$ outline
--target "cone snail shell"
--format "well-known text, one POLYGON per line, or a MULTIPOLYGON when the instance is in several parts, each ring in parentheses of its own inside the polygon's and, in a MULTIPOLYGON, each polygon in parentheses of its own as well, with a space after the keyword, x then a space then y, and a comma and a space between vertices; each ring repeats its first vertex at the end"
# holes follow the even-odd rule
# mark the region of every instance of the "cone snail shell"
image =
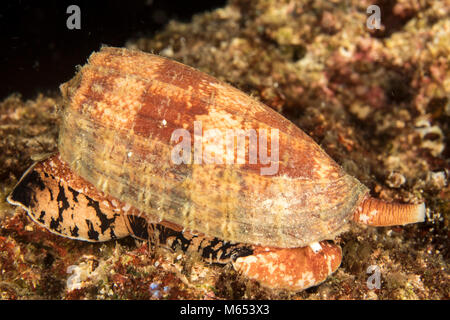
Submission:
MULTIPOLYGON (((72 194, 77 203, 69 203, 66 209, 75 211, 83 205, 86 213, 96 200, 101 212, 107 212, 106 203, 113 210, 102 219, 97 210, 98 222, 84 227, 87 239, 96 225, 103 226, 96 237, 99 241, 137 232, 128 219, 120 226, 118 215, 134 216, 152 223, 163 223, 167 226, 197 233, 229 243, 241 243, 251 247, 252 255, 235 259, 235 267, 250 276, 263 273, 272 275, 253 277, 269 287, 299 290, 322 281, 339 266, 341 253, 325 240, 334 238, 345 230, 351 220, 372 225, 399 225, 424 221, 425 205, 404 205, 388 203, 371 198, 366 187, 345 172, 306 134, 278 113, 235 88, 197 70, 163 57, 125 49, 105 47, 89 57, 89 63, 82 67, 74 78, 61 86, 64 102, 58 146, 59 154, 32 169, 43 184, 72 194), (278 260, 281 270, 288 268, 292 273, 268 271, 267 262, 278 260), (314 270, 311 283, 295 274, 306 269, 314 270), (320 271, 313 259, 328 263, 320 271), (109 226, 116 222, 113 237, 109 226), (84 203, 79 197, 79 193, 87 195, 84 203), (106 228, 104 221, 110 221, 106 228)), ((11 203, 22 205, 34 220, 48 227, 52 221, 67 221, 63 217, 39 220, 36 213, 50 207, 53 196, 42 196, 42 205, 35 204, 33 209, 17 199, 19 190, 8 199, 11 203)), ((78 236, 84 217, 63 231, 61 223, 57 233, 69 236, 76 226, 78 236)), ((61 211, 61 204, 56 204, 52 211, 61 211)))

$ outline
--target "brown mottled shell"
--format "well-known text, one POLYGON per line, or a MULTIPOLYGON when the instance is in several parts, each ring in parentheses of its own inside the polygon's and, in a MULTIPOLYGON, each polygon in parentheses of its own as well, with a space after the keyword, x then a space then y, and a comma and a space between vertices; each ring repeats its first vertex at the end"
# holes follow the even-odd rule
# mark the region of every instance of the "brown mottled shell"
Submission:
MULTIPOLYGON (((59 140, 59 149, 61 156, 75 172, 104 192, 134 206, 147 214, 179 225, 185 228, 230 241, 277 247, 299 247, 325 239, 332 239, 342 231, 367 193, 367 188, 343 171, 316 143, 296 126, 270 108, 232 87, 188 66, 155 55, 123 49, 106 47, 90 56, 89 61, 72 80, 61 86, 65 101, 59 140), (203 130, 214 129, 224 130, 231 129, 279 130, 279 170, 273 175, 262 175, 260 169, 270 165, 261 164, 258 153, 257 164, 210 164, 173 164, 170 153, 178 141, 170 141, 174 129, 185 128, 194 138, 194 121, 201 121, 203 130)), ((203 139, 203 149, 212 148, 220 157, 225 156, 214 142, 203 139)), ((268 155, 272 151, 268 142, 268 155)))

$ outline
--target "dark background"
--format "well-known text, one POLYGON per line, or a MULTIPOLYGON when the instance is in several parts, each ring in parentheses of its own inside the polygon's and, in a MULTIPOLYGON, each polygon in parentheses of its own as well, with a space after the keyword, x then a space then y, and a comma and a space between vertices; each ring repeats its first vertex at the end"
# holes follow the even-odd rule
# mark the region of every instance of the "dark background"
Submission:
POLYGON ((14 92, 18 92, 26 99, 32 99, 40 92, 47 93, 56 90, 61 83, 71 78, 74 74, 76 65, 84 64, 90 53, 99 49, 101 45, 123 46, 127 40, 141 36, 150 36, 161 29, 172 19, 189 22, 194 14, 224 6, 227 0, 185 1, 166 0, 114 1, 31 1, 15 1, 2 1, 0 8, 0 32, 2 40, 0 58, 0 100, 14 92), (79 5, 81 12, 81 30, 69 30, 66 26, 66 20, 71 15, 66 13, 67 7, 73 4, 79 5))

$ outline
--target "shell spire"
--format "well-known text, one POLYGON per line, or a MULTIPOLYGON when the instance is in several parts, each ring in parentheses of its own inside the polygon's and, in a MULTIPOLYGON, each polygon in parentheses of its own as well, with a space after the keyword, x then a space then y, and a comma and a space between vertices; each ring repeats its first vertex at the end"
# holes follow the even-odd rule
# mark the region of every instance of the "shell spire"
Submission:
POLYGON ((385 226, 402 225, 419 222, 423 222, 425 219, 426 208, 424 203, 420 204, 409 204, 391 203, 370 197, 368 197, 360 204, 355 213, 353 219, 357 222, 373 226, 385 226))

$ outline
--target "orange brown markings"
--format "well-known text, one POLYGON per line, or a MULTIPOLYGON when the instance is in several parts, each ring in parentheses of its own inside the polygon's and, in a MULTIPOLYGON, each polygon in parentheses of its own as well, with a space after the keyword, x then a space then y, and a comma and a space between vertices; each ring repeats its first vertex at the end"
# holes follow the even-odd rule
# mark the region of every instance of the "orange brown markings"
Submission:
MULTIPOLYGON (((163 94, 151 92, 147 92, 144 104, 136 118, 135 123, 137 133, 148 137, 152 131, 152 126, 146 118, 170 121, 176 119, 181 115, 184 123, 190 123, 195 115, 205 114, 212 105, 221 104, 217 107, 238 119, 244 120, 248 117, 253 121, 260 121, 286 132, 286 143, 280 142, 280 155, 290 162, 285 164, 282 158, 277 175, 287 174, 292 177, 308 177, 315 178, 317 169, 313 168, 316 164, 310 160, 319 155, 323 157, 323 152, 309 148, 308 143, 315 143, 291 123, 263 104, 255 103, 245 94, 197 70, 170 60, 156 56, 114 48, 102 48, 101 57, 108 57, 108 53, 115 56, 119 59, 126 57, 127 65, 141 59, 154 68, 147 76, 149 81, 156 80, 161 89, 155 91, 169 91, 163 94), (296 154, 291 154, 292 150, 299 150, 290 143, 298 136, 302 140, 304 145, 296 154), (165 108, 164 112, 161 111, 161 106, 170 101, 170 108, 165 108), (170 89, 172 86, 184 89, 180 94, 178 90, 170 89), (193 110, 189 110, 189 102, 192 106, 193 110), (215 97, 215 104, 211 101, 215 97), (223 88, 219 93, 218 89, 223 88), (200 106, 200 111, 196 110, 200 106)), ((168 139, 170 132, 170 123, 167 128, 154 130, 157 136, 168 139)), ((252 170, 257 170, 268 165, 261 165, 259 160, 257 165, 250 165, 246 167, 252 170)), ((145 72, 138 69, 133 73, 142 76, 145 72)), ((322 166, 333 166, 329 158, 322 166)), ((117 59, 113 67, 121 70, 117 59)), ((322 177, 328 169, 324 168, 322 177)), ((210 119, 213 125, 214 119, 210 119)))
POLYGON ((95 72, 92 67, 86 66, 80 71, 82 74, 81 82, 76 92, 75 96, 72 97, 71 105, 76 108, 82 108, 84 104, 92 105, 93 106, 98 102, 104 100, 104 97, 107 92, 111 92, 114 90, 113 85, 113 80, 110 74, 103 72, 95 72), (93 87, 94 83, 97 85, 93 87))
POLYGON ((245 276, 258 281, 264 286, 275 289, 285 289, 299 291, 318 284, 322 282, 339 267, 342 257, 342 253, 339 246, 324 241, 320 242, 321 250, 316 253, 308 246, 299 248, 287 249, 264 247, 254 247, 254 251, 253 255, 238 258, 233 264, 236 270, 242 272, 245 276))
POLYGON ((125 48, 104 47, 99 52, 95 52, 89 57, 89 65, 102 66, 111 69, 120 71, 120 72, 131 75, 136 75, 145 78, 151 78, 159 64, 162 63, 163 58, 158 56, 138 51, 123 49, 125 48))
MULTIPOLYGON (((118 69, 121 63, 123 64, 125 60, 137 60, 141 55, 142 57, 142 52, 131 50, 127 50, 123 48, 109 47, 104 47, 98 52, 93 52, 89 58, 89 64, 94 65, 98 65, 107 67, 115 69, 118 69)), ((142 64, 138 66, 138 70, 142 68, 142 64)), ((133 65, 128 66, 133 68, 133 65)))
POLYGON ((303 132, 299 128, 286 118, 281 117, 279 113, 270 108, 265 105, 262 105, 265 107, 260 110, 255 111, 254 116, 253 114, 254 119, 257 119, 262 122, 269 127, 273 128, 277 128, 288 136, 291 136, 292 138, 300 136, 300 138, 304 138, 302 137, 303 132))
MULTIPOLYGON (((98 191, 90 184, 76 175, 55 155, 42 162, 38 163, 27 172, 15 188, 10 203, 22 206, 36 222, 54 233, 71 238, 89 241, 103 241, 120 238, 129 234, 122 219, 124 212, 125 204, 98 191), (19 199, 15 194, 20 195, 19 199)), ((133 209, 128 206, 127 212, 133 209)))
MULTIPOLYGON (((219 110, 224 112, 234 119, 241 121, 243 129, 245 121, 253 127, 260 121, 287 132, 281 135, 279 154, 284 156, 280 161, 276 175, 280 176, 286 174, 292 177, 300 176, 313 178, 317 176, 315 167, 317 164, 311 161, 321 151, 310 149, 307 145, 314 142, 291 123, 264 105, 251 103, 251 98, 229 86, 225 84, 221 84, 215 79, 199 71, 164 58, 134 52, 130 54, 120 49, 101 49, 107 52, 111 52, 122 58, 127 56, 127 65, 137 58, 147 60, 154 68, 147 80, 147 92, 136 99, 141 99, 142 107, 138 109, 136 117, 133 123, 136 133, 144 137, 154 136, 165 141, 169 141, 173 130, 187 125, 192 131, 193 121, 198 115, 207 114, 213 104, 219 110), (303 144, 292 142, 297 135, 304 139, 303 144), (163 120, 167 121, 166 125, 160 125, 163 120), (217 92, 218 88, 223 88, 222 92, 217 92), (293 150, 298 150, 297 154, 292 154, 293 150), (212 101, 215 96, 216 103, 212 101), (234 104, 245 104, 243 106, 234 104), (250 109, 246 111, 247 105, 250 109), (236 100, 232 95, 236 95, 236 100), (250 120, 245 119, 249 116, 250 120)), ((256 164, 248 164, 248 156, 244 168, 253 171, 259 171, 264 167, 269 167, 271 163, 262 165, 259 158, 256 164)), ((112 77, 119 77, 122 71, 117 60, 111 68, 118 68, 107 73, 112 77)), ((224 127, 222 123, 209 119, 211 127, 224 127)), ((99 63, 89 68, 103 70, 98 65, 111 66, 99 63)), ((132 74, 141 77, 146 73, 138 70, 132 74)), ((270 155, 270 135, 268 141, 268 150, 270 155)), ((208 121, 204 121, 204 128, 206 131, 208 121)), ((328 169, 324 168, 322 177, 328 169)), ((108 54, 101 53, 106 58, 108 54)), ((324 163, 324 167, 330 164, 324 163)), ((246 149, 248 153, 248 143, 246 149)))
MULTIPOLYGON (((324 181, 333 181, 343 176, 344 172, 325 153, 308 137, 299 135, 301 137, 289 135, 280 128, 278 132, 278 158, 272 156, 272 139, 271 134, 274 128, 266 127, 262 127, 257 123, 253 121, 241 118, 233 113, 229 113, 231 117, 240 120, 240 126, 246 135, 246 129, 254 129, 256 132, 257 143, 256 154, 257 162, 251 164, 249 160, 249 138, 245 136, 245 164, 237 165, 237 152, 236 143, 233 144, 234 162, 232 162, 243 170, 253 172, 260 174, 262 168, 268 168, 272 166, 276 171, 272 176, 286 176, 293 179, 298 178, 311 180, 316 179, 324 179, 324 181), (266 129, 266 149, 265 156, 269 157, 269 162, 264 164, 261 162, 260 151, 261 145, 259 139, 262 133, 261 129, 266 129), (336 176, 330 176, 330 180, 324 178, 326 172, 334 172, 336 176), (278 170, 276 170, 276 165, 278 161, 278 170)), ((203 121, 203 130, 207 130, 209 125, 213 128, 223 129, 223 133, 226 139, 226 129, 238 129, 235 127, 226 126, 226 123, 222 122, 213 123, 211 118, 210 123, 207 120, 203 121)), ((226 147, 224 143, 223 149, 226 154, 226 147)))
MULTIPOLYGON (((74 173, 65 162, 61 160, 58 154, 57 154, 44 161, 37 164, 37 168, 42 167, 43 172, 50 174, 55 177, 63 180, 74 189, 84 191, 79 191, 93 196, 98 192, 95 187, 85 180, 74 173)), ((104 195, 100 192, 101 196, 104 195)))
MULTIPOLYGON (((261 175, 261 168, 269 168, 274 166, 274 164, 278 163, 278 169, 274 168, 274 174, 271 174, 271 176, 279 176, 284 174, 284 172, 280 172, 281 164, 280 153, 279 157, 272 160, 271 137, 271 133, 268 129, 266 133, 267 138, 266 143, 266 151, 264 155, 265 157, 269 158, 268 163, 263 163, 260 155, 260 151, 261 145, 259 139, 261 131, 255 128, 256 134, 256 148, 252 146, 252 150, 250 147, 250 142, 251 140, 247 134, 245 137, 245 159, 244 164, 238 163, 238 150, 236 138, 233 147, 233 165, 239 170, 243 172, 251 172, 256 174, 261 175), (250 163, 250 152, 256 152, 255 163, 250 163)), ((224 142, 224 154, 228 153, 224 142)), ((227 138, 224 130, 224 140, 227 138)))
POLYGON ((102 67, 87 65, 82 68, 82 82, 77 92, 72 98, 70 105, 72 109, 86 117, 94 120, 105 127, 118 128, 122 130, 129 130, 133 119, 140 107, 139 99, 145 93, 145 89, 148 84, 148 80, 121 73, 115 70, 106 69, 102 67))
POLYGON ((330 166, 337 169, 337 167, 330 158, 326 159, 328 161, 323 162, 319 165, 316 157, 325 156, 321 154, 320 147, 313 142, 309 137, 294 137, 285 135, 281 138, 282 142, 280 145, 280 173, 285 174, 293 178, 303 178, 312 180, 315 179, 322 179, 322 177, 317 174, 318 169, 330 166))
MULTIPOLYGON (((100 52, 93 53, 89 59, 89 65, 98 67, 102 67, 110 69, 120 73, 138 77, 142 79, 153 80, 164 83, 169 86, 180 88, 184 90, 191 90, 201 92, 203 87, 207 87, 210 81, 218 82, 216 79, 193 68, 163 57, 143 52, 110 47, 103 47, 100 52)), ((202 94, 203 97, 210 98, 211 89, 202 94)))
MULTIPOLYGON (((261 110, 257 110, 254 115, 254 118, 270 127, 279 129, 279 152, 280 156, 279 175, 286 175, 293 178, 302 177, 311 179, 324 177, 324 174, 318 177, 317 168, 320 167, 325 171, 335 172, 339 176, 344 174, 337 164, 315 143, 313 139, 308 136, 300 129, 288 120, 282 117, 270 108, 267 107, 261 110)), ((268 138, 271 136, 268 133, 268 138)))
POLYGON ((155 77, 158 81, 172 85, 186 90, 191 86, 194 92, 198 92, 205 91, 206 95, 209 96, 216 90, 208 85, 210 83, 218 83, 217 79, 191 67, 182 64, 168 59, 156 56, 151 58, 161 60, 159 65, 155 73, 155 77))
POLYGON ((163 220, 158 223, 160 224, 175 231, 179 232, 183 231, 184 228, 183 227, 179 225, 166 220, 163 220))

